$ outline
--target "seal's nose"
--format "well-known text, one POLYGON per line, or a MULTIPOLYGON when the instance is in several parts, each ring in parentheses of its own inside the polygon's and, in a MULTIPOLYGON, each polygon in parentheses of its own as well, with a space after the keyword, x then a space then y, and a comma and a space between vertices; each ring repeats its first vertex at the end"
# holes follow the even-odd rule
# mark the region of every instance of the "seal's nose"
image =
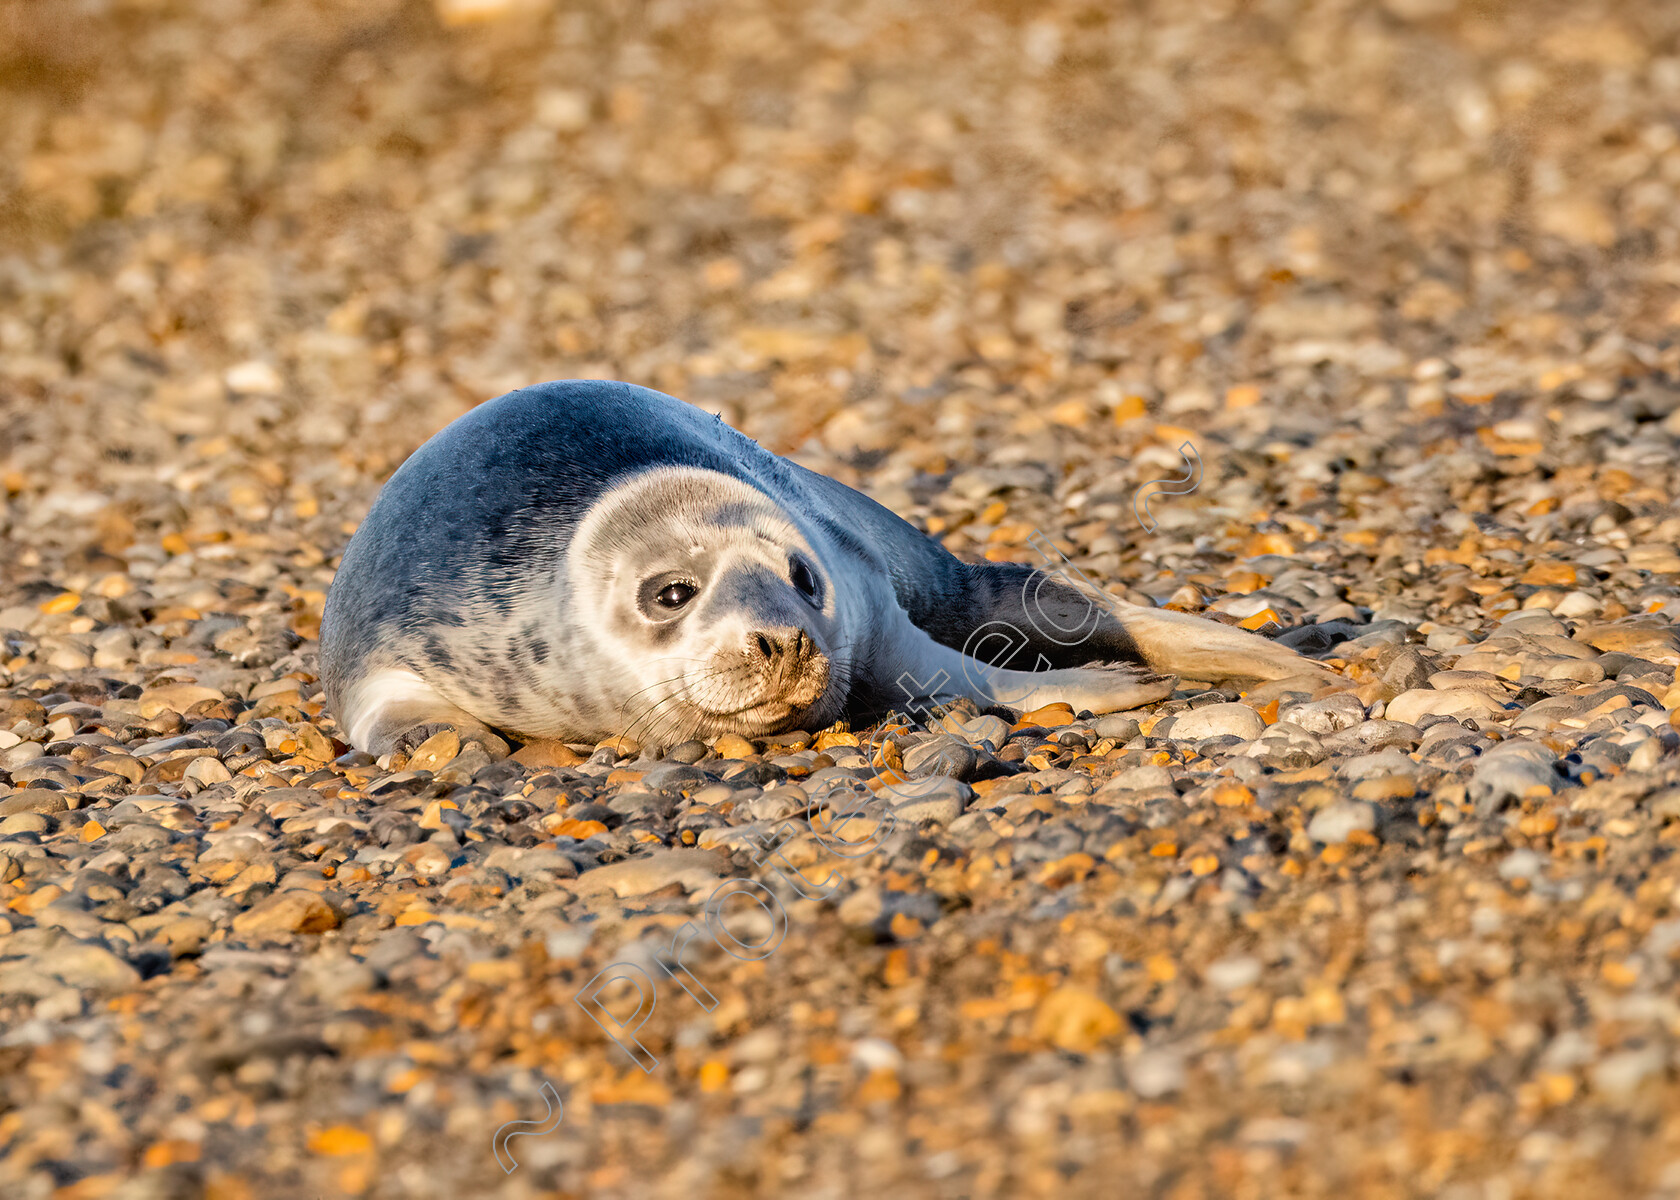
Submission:
POLYGON ((801 627, 762 628, 747 636, 747 654, 758 664, 767 693, 797 707, 813 703, 826 692, 830 675, 830 664, 811 634, 801 627))
POLYGON ((814 654, 816 649, 814 641, 808 632, 801 628, 762 629, 748 636, 748 654, 758 656, 767 665, 773 667, 797 667, 814 654))

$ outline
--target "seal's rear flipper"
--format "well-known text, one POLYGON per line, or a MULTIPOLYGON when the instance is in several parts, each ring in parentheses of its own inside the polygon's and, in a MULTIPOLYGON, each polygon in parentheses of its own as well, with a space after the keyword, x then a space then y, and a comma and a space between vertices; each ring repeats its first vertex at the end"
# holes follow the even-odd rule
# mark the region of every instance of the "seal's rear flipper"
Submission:
POLYGON ((1265 637, 1196 615, 1132 604, 1100 589, 1069 564, 1052 573, 1015 563, 964 564, 952 559, 945 572, 946 595, 934 601, 913 588, 901 586, 899 596, 914 623, 939 642, 1000 666, 1041 672, 1053 668, 1079 668, 1093 660, 1141 664, 1158 673, 1179 675, 1200 681, 1267 680, 1310 674, 1321 674, 1326 682, 1339 678, 1324 667, 1265 637))
POLYGON ((1326 683, 1342 679, 1327 668, 1285 646, 1250 632, 1187 613, 1135 605, 1110 597, 1113 611, 1146 663, 1154 670, 1172 672, 1198 680, 1254 679, 1271 680, 1306 675, 1321 675, 1326 683))

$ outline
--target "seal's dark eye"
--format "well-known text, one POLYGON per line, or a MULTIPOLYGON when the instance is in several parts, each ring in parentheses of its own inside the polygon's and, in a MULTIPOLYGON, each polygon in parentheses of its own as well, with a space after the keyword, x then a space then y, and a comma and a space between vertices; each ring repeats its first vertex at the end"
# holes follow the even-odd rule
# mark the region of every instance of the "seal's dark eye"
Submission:
POLYGON ((656 601, 665 608, 674 609, 682 607, 695 595, 696 589, 690 585, 679 581, 668 585, 657 594, 656 601))
POLYGON ((790 579, 794 586, 807 597, 814 600, 817 594, 817 583, 812 573, 803 561, 799 559, 794 559, 791 564, 790 579))

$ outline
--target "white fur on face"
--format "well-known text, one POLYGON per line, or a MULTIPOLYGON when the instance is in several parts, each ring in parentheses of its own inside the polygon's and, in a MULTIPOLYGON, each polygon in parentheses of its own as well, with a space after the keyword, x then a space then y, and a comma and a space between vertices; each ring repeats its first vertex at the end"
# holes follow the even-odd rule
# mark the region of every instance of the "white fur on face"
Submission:
POLYGON ((824 550, 781 508, 751 485, 714 471, 665 466, 642 474, 603 496, 572 537, 566 580, 576 619, 591 628, 602 672, 599 702, 620 708, 624 723, 654 742, 731 732, 764 733, 836 718, 844 707, 853 648, 843 637, 849 588, 826 569, 824 550), (758 632, 790 638, 802 629, 816 648, 802 670, 771 670, 748 650, 758 632), (669 615, 645 601, 650 580, 670 577, 699 588, 680 613, 669 615), (818 581, 820 605, 812 605, 788 580, 792 554, 798 554, 818 581))

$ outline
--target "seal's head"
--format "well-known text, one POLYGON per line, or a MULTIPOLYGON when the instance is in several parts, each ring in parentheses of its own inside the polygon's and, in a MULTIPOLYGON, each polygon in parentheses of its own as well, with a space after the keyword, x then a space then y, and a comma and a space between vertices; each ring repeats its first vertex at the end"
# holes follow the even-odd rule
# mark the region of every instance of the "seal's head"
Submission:
POLYGON ((840 643, 848 594, 823 566, 825 559, 800 524, 762 492, 734 477, 706 469, 670 466, 646 471, 606 492, 575 531, 567 556, 565 589, 575 612, 599 635, 595 654, 612 664, 613 700, 621 704, 622 729, 641 740, 666 744, 728 732, 759 735, 826 724, 841 715, 847 696, 854 648, 840 643))

